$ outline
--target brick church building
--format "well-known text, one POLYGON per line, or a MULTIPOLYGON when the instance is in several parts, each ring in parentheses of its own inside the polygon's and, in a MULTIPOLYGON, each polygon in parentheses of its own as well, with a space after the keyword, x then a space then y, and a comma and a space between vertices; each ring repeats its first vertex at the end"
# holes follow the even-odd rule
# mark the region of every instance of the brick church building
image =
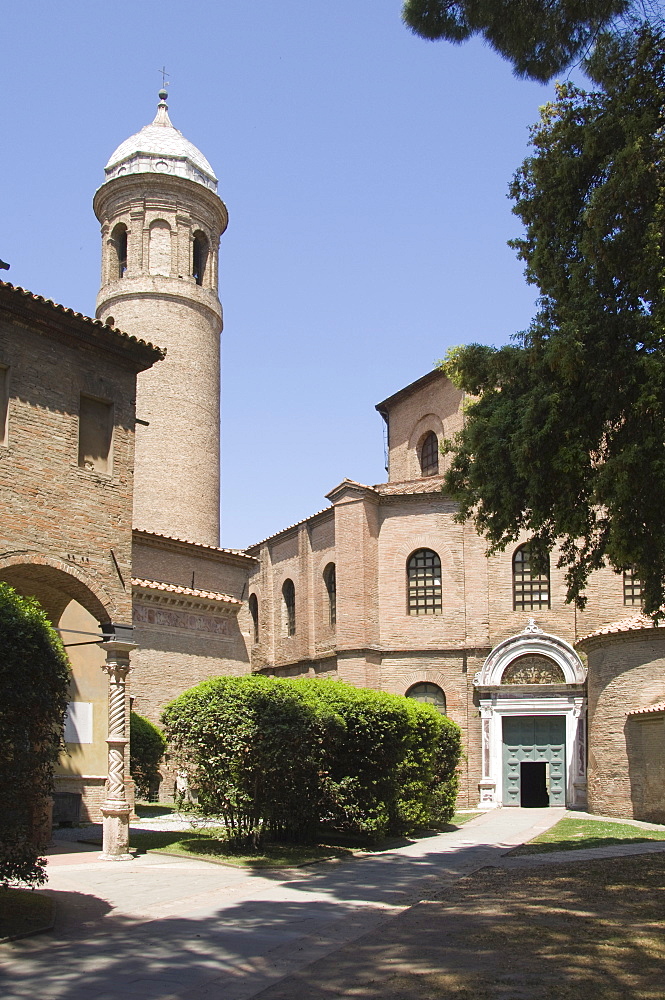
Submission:
MULTIPOLYGON (((74 797, 79 818, 126 824, 131 804, 109 806, 106 743, 132 799, 117 698, 122 697, 125 721, 131 698, 136 711, 158 721, 163 706, 186 688, 217 674, 243 674, 251 670, 277 676, 336 677, 345 681, 431 702, 461 726, 466 749, 459 799, 462 807, 552 804, 665 820, 665 631, 640 618, 640 581, 608 570, 596 572, 583 614, 567 603, 555 551, 548 574, 534 574, 529 561, 528 537, 493 557, 470 525, 454 521, 455 505, 442 491, 443 460, 439 444, 463 423, 463 395, 437 370, 378 403, 388 429, 388 481, 373 486, 344 480, 327 494, 326 508, 243 551, 219 547, 219 393, 222 316, 218 295, 218 243, 228 225, 215 174, 203 154, 172 126, 162 91, 155 120, 117 147, 93 201, 102 228, 102 278, 94 322, 7 286, 0 379, 4 379, 4 462, 13 461, 13 481, 0 479, 0 503, 28 509, 36 503, 45 529, 37 534, 18 519, 0 551, 0 576, 23 592, 57 596, 51 618, 68 635, 96 633, 119 614, 126 621, 132 600, 132 633, 123 633, 132 673, 115 698, 115 726, 106 737, 108 694, 99 679, 110 652, 93 642, 76 650, 71 642, 73 685, 55 807, 74 797), (34 408, 27 412, 14 358, 20 337, 21 312, 31 300, 32 322, 73 327, 68 336, 87 338, 83 355, 73 353, 69 374, 99 351, 98 379, 75 385, 65 406, 57 400, 57 379, 32 385, 34 408), (67 471, 71 502, 59 505, 57 518, 42 517, 52 500, 15 486, 30 478, 30 449, 22 452, 26 422, 61 406, 68 429, 58 448, 40 460, 67 471), (59 560, 50 592, 36 584, 37 571, 19 572, 10 567, 17 550, 28 552, 33 564, 59 560), (114 527, 94 532, 79 514, 94 478, 99 523, 114 527), (102 427, 103 446, 81 449, 81 426, 102 427), (112 355, 132 383, 121 389, 113 373, 103 376, 103 358, 112 355), (115 607, 90 599, 103 576, 115 607), (132 399, 126 414, 119 401, 132 399)), ((172 793, 172 775, 165 775, 161 795, 172 793)), ((54 434, 42 421, 37 434, 54 434)))

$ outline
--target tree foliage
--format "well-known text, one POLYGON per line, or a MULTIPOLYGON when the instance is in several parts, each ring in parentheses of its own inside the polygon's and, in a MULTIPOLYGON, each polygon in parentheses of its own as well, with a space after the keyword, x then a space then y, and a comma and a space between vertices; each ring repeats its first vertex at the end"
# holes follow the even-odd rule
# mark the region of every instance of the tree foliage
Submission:
POLYGON ((602 86, 590 94, 569 84, 559 87, 557 100, 544 107, 530 138, 535 154, 526 160, 512 182, 513 211, 525 222, 525 235, 513 243, 526 265, 527 279, 540 288, 539 310, 527 332, 514 345, 497 350, 477 344, 457 351, 441 365, 457 384, 477 398, 469 405, 465 427, 456 441, 446 487, 460 502, 460 519, 471 516, 493 551, 503 548, 523 530, 532 534, 535 560, 561 539, 560 565, 567 568, 568 598, 584 606, 584 587, 590 572, 608 562, 618 571, 633 564, 642 582, 645 611, 656 614, 664 601, 665 555, 665 255, 665 196, 663 108, 665 104, 665 53, 661 37, 647 28, 621 37, 593 57, 593 76, 602 86))
POLYGON ((610 43, 629 26, 633 28, 642 23, 657 27, 662 24, 662 3, 657 0, 405 0, 402 19, 415 34, 430 40, 443 39, 459 44, 477 34, 513 65, 516 75, 546 82, 570 65, 587 58, 610 43))
POLYGON ((62 734, 70 675, 68 661, 60 640, 36 601, 20 597, 9 585, 0 582, 0 691, 0 803, 0 885, 18 881, 36 885, 45 882, 45 860, 39 857, 48 820, 47 803, 53 788, 53 769, 62 748, 62 734))
POLYGON ((404 698, 352 687, 334 681, 288 680, 253 676, 237 678, 223 677, 209 680, 180 696, 165 709, 163 716, 167 736, 181 765, 187 768, 201 807, 207 813, 221 816, 234 840, 258 843, 266 833, 276 839, 304 840, 312 837, 321 821, 345 829, 375 833, 402 832, 426 822, 445 821, 453 812, 460 743, 459 728, 430 707, 404 698))
POLYGON ((151 790, 159 781, 159 764, 163 758, 166 747, 166 740, 160 729, 147 719, 132 710, 130 714, 130 773, 135 783, 138 796, 146 799, 150 798, 151 790))

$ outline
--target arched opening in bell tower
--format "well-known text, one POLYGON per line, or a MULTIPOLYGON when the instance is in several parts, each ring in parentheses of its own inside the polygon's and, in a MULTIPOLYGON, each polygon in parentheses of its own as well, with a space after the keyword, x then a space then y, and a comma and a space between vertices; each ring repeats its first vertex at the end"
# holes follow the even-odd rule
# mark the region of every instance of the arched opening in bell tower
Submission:
POLYGON ((198 286, 203 286, 206 274, 209 251, 209 245, 208 240, 204 233, 199 230, 194 233, 193 237, 192 260, 192 273, 198 286))
POLYGON ((127 227, 123 223, 118 223, 114 228, 111 237, 111 241, 114 252, 114 258, 112 262, 112 272, 115 271, 115 277, 119 278, 123 278, 127 269, 127 261, 128 239, 127 227))

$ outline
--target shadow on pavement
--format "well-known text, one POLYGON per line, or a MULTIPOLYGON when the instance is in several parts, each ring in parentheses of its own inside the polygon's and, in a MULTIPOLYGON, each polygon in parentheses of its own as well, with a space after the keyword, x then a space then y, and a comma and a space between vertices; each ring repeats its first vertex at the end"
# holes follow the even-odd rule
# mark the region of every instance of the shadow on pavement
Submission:
POLYGON ((54 891, 65 917, 48 948, 36 938, 1 947, 0 992, 5 1000, 28 996, 42 1000, 118 1000, 141 996, 142 1000, 241 1000, 261 994, 263 1000, 325 1000, 340 995, 372 1000, 429 1000, 434 997, 546 1000, 599 997, 609 1000, 662 997, 663 923, 665 916, 665 856, 652 855, 562 866, 545 871, 484 869, 447 890, 445 899, 428 900, 363 935, 363 907, 329 900, 244 900, 207 915, 144 921, 112 914, 102 900, 54 891), (340 950, 339 926, 347 932, 355 926, 361 936, 340 950), (335 953, 318 959, 324 949, 335 953))

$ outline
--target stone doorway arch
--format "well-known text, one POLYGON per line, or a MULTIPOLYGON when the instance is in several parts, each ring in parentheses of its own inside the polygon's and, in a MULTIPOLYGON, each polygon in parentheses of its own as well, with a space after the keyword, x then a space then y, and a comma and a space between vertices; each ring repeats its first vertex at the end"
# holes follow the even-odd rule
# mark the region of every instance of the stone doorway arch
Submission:
MULTIPOLYGON (((548 721, 561 720, 566 735, 556 753, 540 748, 524 758, 550 762, 550 756, 563 758, 557 795, 549 800, 557 804, 581 808, 586 807, 586 670, 574 648, 560 637, 546 633, 530 618, 523 632, 508 638, 495 647, 474 679, 480 711, 482 732, 482 776, 479 786, 479 807, 484 809, 520 802, 519 785, 509 787, 510 775, 516 768, 507 767, 504 733, 515 730, 517 721, 523 720, 525 730, 530 719, 535 731, 542 729, 548 721)), ((515 760, 526 756, 521 752, 514 752, 515 760)))

